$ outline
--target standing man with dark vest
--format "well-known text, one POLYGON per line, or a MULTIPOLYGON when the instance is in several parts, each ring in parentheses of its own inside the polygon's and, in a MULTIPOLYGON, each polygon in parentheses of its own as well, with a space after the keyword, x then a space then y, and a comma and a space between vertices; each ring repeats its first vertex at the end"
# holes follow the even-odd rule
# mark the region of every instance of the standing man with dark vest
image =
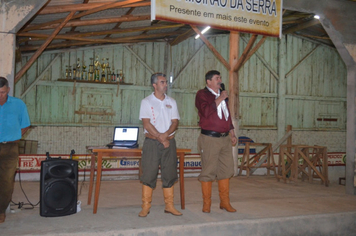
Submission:
POLYGON ((212 182, 217 180, 218 184, 220 200, 220 208, 230 212, 237 212, 231 205, 229 197, 229 179, 234 175, 234 165, 232 153, 232 145, 235 145, 237 142, 227 102, 228 95, 226 90, 221 90, 221 80, 220 71, 212 70, 205 74, 206 86, 204 89, 198 91, 196 95, 195 105, 196 105, 200 119, 199 124, 201 128, 201 133, 198 139, 198 149, 201 155, 202 169, 201 173, 198 178, 201 183, 203 199, 203 207, 202 211, 206 213, 210 213, 211 201, 211 196, 212 182))
POLYGON ((29 129, 30 121, 26 105, 23 101, 18 98, 12 97, 8 95, 10 90, 8 81, 5 77, 0 77, 0 223, 4 222, 6 217, 5 212, 11 200, 14 187, 14 179, 18 162, 19 152, 18 143, 24 133, 29 129))
POLYGON ((142 210, 139 214, 140 217, 146 217, 150 210, 152 198, 152 193, 156 186, 158 172, 161 167, 161 176, 165 205, 165 213, 170 213, 179 217, 182 213, 175 209, 173 202, 174 196, 174 188, 173 186, 178 179, 177 170, 177 162, 176 143, 174 135, 178 125, 180 117, 178 111, 177 105, 175 100, 166 94, 168 86, 165 74, 161 73, 156 73, 151 76, 151 83, 154 88, 154 92, 150 95, 142 100, 141 104, 139 117, 142 121, 146 138, 143 145, 141 163, 143 173, 140 179, 143 183, 142 190, 142 210))

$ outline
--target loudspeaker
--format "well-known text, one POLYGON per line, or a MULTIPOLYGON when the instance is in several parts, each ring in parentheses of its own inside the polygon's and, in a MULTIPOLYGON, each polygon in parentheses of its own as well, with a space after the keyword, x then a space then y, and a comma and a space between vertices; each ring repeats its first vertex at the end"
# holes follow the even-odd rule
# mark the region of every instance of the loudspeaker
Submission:
POLYGON ((63 216, 73 214, 77 212, 77 202, 78 180, 78 163, 76 160, 66 159, 49 159, 41 162, 40 189, 40 215, 46 217, 52 217, 63 216))

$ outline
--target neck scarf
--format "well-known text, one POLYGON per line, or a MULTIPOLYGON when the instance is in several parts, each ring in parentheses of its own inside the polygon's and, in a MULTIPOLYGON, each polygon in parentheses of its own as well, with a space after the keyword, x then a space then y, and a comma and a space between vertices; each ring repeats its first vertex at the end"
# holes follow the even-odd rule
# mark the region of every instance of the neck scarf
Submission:
MULTIPOLYGON (((224 99, 217 107, 217 114, 220 119, 222 119, 222 113, 223 111, 226 121, 227 121, 229 116, 229 112, 225 101, 224 99)), ((220 90, 218 90, 218 93, 215 93, 211 88, 207 87, 207 88, 211 93, 215 95, 215 98, 218 98, 220 95, 220 90)))

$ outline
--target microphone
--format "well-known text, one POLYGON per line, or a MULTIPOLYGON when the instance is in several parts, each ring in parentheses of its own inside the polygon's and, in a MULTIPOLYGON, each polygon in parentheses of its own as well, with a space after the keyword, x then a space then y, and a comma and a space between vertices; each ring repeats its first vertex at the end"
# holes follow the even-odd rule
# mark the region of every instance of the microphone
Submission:
MULTIPOLYGON (((220 84, 221 90, 221 91, 225 91, 225 87, 224 83, 222 83, 220 84)), ((228 98, 226 98, 225 101, 228 102, 228 98)))
POLYGON ((220 84, 221 90, 222 91, 226 90, 225 89, 225 87, 224 83, 222 83, 220 84))

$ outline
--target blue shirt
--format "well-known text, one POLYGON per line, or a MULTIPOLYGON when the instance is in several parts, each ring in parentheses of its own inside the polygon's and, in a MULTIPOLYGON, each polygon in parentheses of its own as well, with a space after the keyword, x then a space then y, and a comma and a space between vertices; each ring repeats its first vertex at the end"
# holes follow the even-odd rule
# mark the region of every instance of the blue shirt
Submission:
POLYGON ((14 97, 8 96, 7 100, 4 105, 0 106, 0 142, 6 142, 18 140, 22 138, 21 129, 30 126, 30 121, 26 105, 21 99, 14 97))

